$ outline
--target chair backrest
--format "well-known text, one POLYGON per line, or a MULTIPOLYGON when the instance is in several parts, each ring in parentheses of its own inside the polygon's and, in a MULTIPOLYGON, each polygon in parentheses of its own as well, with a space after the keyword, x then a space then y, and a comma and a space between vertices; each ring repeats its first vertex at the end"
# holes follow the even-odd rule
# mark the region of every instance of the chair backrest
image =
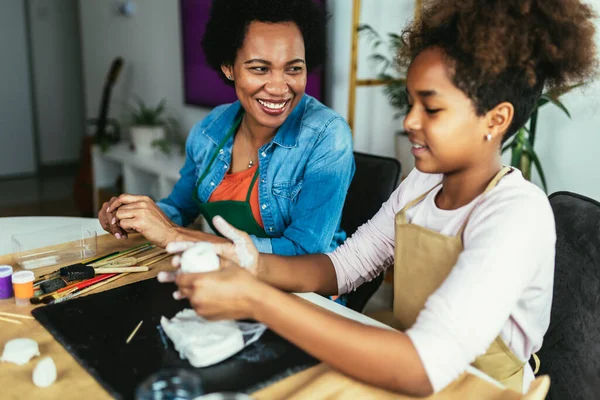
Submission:
POLYGON ((541 361, 540 373, 550 375, 552 381, 548 398, 552 400, 585 399, 600 399, 600 203, 586 197, 568 192, 556 192, 550 196, 550 202, 554 213, 557 237, 556 248, 554 290, 550 325, 541 349, 538 353, 541 361))
POLYGON ((356 152, 354 153, 356 168, 355 174, 348 191, 342 214, 341 226, 349 237, 363 224, 372 218, 397 187, 401 169, 401 165, 397 159, 356 152))
MULTIPOLYGON (((401 170, 401 166, 398 159, 354 152, 356 168, 355 175, 349 188, 342 214, 341 226, 346 232, 350 236, 363 224, 372 218, 397 187, 401 170)), ((363 284, 358 289, 347 296, 347 306, 356 311, 361 312, 369 299, 379 287, 383 280, 383 274, 370 281, 363 284)))

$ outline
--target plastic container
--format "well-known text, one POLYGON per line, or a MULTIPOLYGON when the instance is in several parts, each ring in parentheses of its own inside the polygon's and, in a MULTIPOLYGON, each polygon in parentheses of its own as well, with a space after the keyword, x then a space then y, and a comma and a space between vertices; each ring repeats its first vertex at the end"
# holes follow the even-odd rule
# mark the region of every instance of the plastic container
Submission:
POLYGON ((192 400, 203 394, 200 377, 189 371, 182 369, 170 369, 160 371, 146 378, 137 388, 135 398, 137 400, 192 400))
POLYGON ((13 272, 13 268, 8 265, 0 265, 0 299, 7 299, 13 296, 13 292, 12 283, 11 277, 13 272))
POLYGON ((97 251, 97 235, 94 229, 85 229, 79 224, 65 226, 15 235, 11 235, 11 239, 14 259, 23 269, 32 269, 49 266, 61 263, 74 263, 80 260, 95 256, 97 251))
POLYGON ((30 304, 29 299, 34 296, 33 284, 35 277, 34 273, 31 271, 17 271, 12 276, 12 281, 14 294, 15 298, 15 302, 17 306, 22 306, 30 304))

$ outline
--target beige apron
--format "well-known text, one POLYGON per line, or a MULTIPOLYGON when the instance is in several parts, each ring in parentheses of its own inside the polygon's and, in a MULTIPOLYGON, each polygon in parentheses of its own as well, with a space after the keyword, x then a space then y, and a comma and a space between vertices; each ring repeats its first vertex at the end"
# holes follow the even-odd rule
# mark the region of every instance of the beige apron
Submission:
MULTIPOLYGON (((394 281, 394 327, 404 331, 408 329, 414 324, 426 301, 441 285, 445 281, 463 249, 462 236, 471 214, 468 215, 456 236, 447 236, 420 226, 407 223, 406 213, 409 209, 423 200, 439 184, 406 205, 395 217, 395 258, 394 281)), ((509 388, 521 392, 523 385, 524 362, 518 359, 498 336, 484 355, 478 357, 472 365, 509 388)), ((502 177, 511 171, 510 167, 504 167, 490 182, 481 197, 494 188, 502 177)))
MULTIPOLYGON (((434 187, 405 206, 396 216, 394 288, 394 307, 393 316, 387 312, 387 323, 401 330, 406 330, 414 324, 428 297, 439 287, 449 274, 463 248, 461 237, 470 215, 466 219, 456 236, 449 237, 419 226, 407 223, 406 218, 406 211, 424 199, 434 187)), ((492 344, 486 353, 477 359, 472 365, 505 385, 508 389, 502 389, 471 374, 465 373, 440 392, 434 394, 426 399, 444 400, 473 399, 481 400, 504 399, 523 399, 540 400, 544 399, 549 387, 549 380, 547 376, 536 379, 526 395, 521 394, 522 388, 524 365, 498 337, 492 344)), ((295 375, 253 394, 254 399, 305 399, 322 398, 333 399, 360 398, 383 399, 414 399, 409 396, 398 395, 354 380, 322 364, 295 375)), ((505 167, 491 181, 484 193, 495 187, 499 180, 512 169, 505 167)))

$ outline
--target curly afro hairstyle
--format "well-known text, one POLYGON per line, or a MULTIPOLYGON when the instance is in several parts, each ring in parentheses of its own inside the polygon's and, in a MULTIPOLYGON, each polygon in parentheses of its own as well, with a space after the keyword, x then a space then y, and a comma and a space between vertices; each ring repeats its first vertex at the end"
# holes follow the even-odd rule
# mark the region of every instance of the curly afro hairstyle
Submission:
POLYGON ((213 0, 210 16, 202 41, 202 45, 209 65, 218 72, 226 83, 233 85, 221 72, 221 65, 233 65, 238 51, 242 46, 249 24, 254 21, 271 23, 292 22, 296 24, 301 32, 304 40, 307 69, 310 71, 323 63, 326 56, 326 21, 327 15, 323 7, 319 6, 314 0, 213 0))
POLYGON ((434 0, 424 2, 421 18, 410 25, 403 31, 402 38, 405 45, 399 57, 401 63, 408 64, 423 50, 432 47, 441 48, 448 58, 453 83, 472 100, 477 115, 481 116, 502 102, 510 102, 514 108, 513 120, 502 141, 507 140, 527 122, 544 88, 558 90, 562 87, 582 82, 592 77, 597 67, 594 37, 595 29, 592 19, 596 16, 591 7, 577 0, 434 0))

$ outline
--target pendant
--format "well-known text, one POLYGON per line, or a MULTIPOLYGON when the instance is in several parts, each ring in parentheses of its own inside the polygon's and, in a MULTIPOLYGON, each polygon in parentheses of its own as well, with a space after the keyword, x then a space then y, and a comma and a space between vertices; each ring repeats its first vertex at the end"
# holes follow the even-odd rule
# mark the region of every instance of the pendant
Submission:
POLYGON ((252 168, 254 164, 254 161, 252 160, 250 160, 248 164, 248 168, 252 168))

